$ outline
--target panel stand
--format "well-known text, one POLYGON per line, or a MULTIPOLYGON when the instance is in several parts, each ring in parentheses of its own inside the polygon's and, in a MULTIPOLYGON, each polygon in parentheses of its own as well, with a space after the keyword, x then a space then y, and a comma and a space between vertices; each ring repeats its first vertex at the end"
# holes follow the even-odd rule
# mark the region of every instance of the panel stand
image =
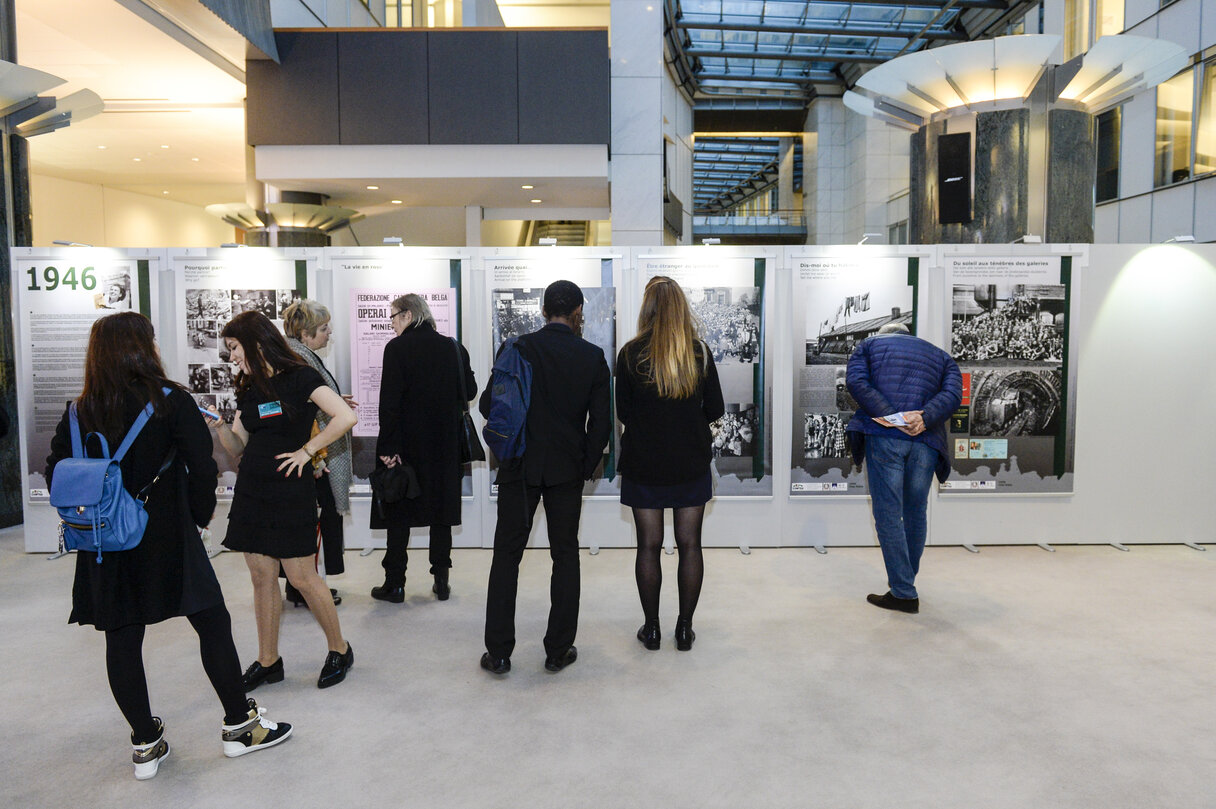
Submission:
POLYGON ((1056 552, 1056 549, 1047 542, 1038 542, 1037 545, 1044 550, 1050 552, 1056 552))
POLYGON ((823 555, 827 555, 827 550, 823 544, 815 544, 813 546, 817 553, 823 555))
POLYGON ((1112 541, 1113 542, 1108 543, 1114 548, 1120 551, 1124 552, 1128 552, 1131 550, 1129 548, 1121 543, 1112 541))
POLYGON ((599 554, 600 550, 600 546, 596 544, 591 544, 589 547, 589 551, 590 555, 594 556, 599 554))
POLYGON ((66 555, 70 552, 66 550, 60 550, 47 557, 48 561, 56 560, 66 555))
POLYGON ((742 543, 739 547, 740 553, 743 555, 750 555, 751 551, 750 546, 742 543))
POLYGON ((968 551, 972 553, 978 554, 980 552, 978 548, 973 545, 969 543, 962 543, 962 547, 963 547, 968 551))
POLYGON ((205 546, 206 553, 209 559, 213 559, 226 550, 222 547, 217 547, 205 546))
POLYGON ((673 555, 675 552, 675 548, 674 543, 670 544, 664 544, 664 553, 667 555, 673 555))
POLYGON ((1184 541, 1183 544, 1188 547, 1198 551, 1206 551, 1206 548, 1194 542, 1188 541, 1184 541))
POLYGON ((375 551, 374 547, 366 547, 360 551, 360 557, 366 557, 370 555, 375 551))

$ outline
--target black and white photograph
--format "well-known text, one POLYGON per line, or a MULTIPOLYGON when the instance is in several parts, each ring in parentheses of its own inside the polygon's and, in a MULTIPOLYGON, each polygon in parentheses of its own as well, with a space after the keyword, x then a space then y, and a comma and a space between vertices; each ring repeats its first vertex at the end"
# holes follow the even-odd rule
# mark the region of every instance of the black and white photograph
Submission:
POLYGON ((501 289, 492 291, 493 333, 493 348, 496 354, 498 348, 506 339, 535 331, 544 326, 545 322, 542 313, 542 302, 544 287, 539 288, 501 289))
POLYGON ((957 362, 1009 365, 1031 362, 1057 364, 1062 363, 1064 350, 1065 288, 1062 284, 995 284, 953 285, 951 353, 957 362))
POLYGON ((211 390, 215 392, 232 390, 234 386, 235 376, 231 365, 227 363, 218 363, 210 366, 211 386, 211 390))
POLYGON ((846 428, 850 415, 838 413, 804 413, 803 445, 804 459, 811 460, 829 458, 845 458, 849 456, 846 434, 846 428))
POLYGON ((759 290, 755 287, 706 287, 702 288, 685 288, 685 292, 701 327, 701 336, 710 347, 715 363, 755 363, 759 358, 759 343, 760 313, 759 290))
POLYGON ((133 309, 131 278, 130 273, 124 270, 113 270, 101 276, 98 280, 96 290, 93 297, 95 308, 127 311, 133 309))
POLYGON ((616 289, 612 287, 590 287, 582 289, 585 299, 583 313, 582 337, 602 349, 610 369, 614 367, 616 356, 616 289))
POLYGON ((211 379, 210 366, 206 364, 196 364, 192 363, 188 365, 188 378, 187 382, 190 392, 196 394, 203 394, 211 392, 211 379))
POLYGON ((813 286, 808 288, 806 302, 805 365, 846 364, 857 344, 878 332, 881 327, 890 323, 900 323, 912 328, 913 314, 913 288, 905 283, 890 286, 861 281, 851 288, 838 284, 813 286))
POLYGON ((726 403, 726 412, 721 419, 711 425, 711 431, 713 435, 712 451, 715 458, 728 457, 753 457, 757 450, 757 407, 751 403, 726 403))
POLYGON ((230 295, 226 290, 205 288, 207 289, 186 289, 185 294, 185 314, 187 321, 194 320, 207 320, 227 322, 233 314, 230 295))
POLYGON ((233 316, 249 311, 258 311, 270 319, 277 319, 277 292, 273 290, 262 290, 232 289, 231 294, 231 304, 233 316))
POLYGON ((214 411, 219 413, 225 422, 231 424, 234 420, 237 408, 235 395, 231 392, 222 392, 215 394, 216 400, 214 411))
POLYGON ((199 319, 195 318, 187 321, 186 333, 185 352, 187 362, 197 364, 215 362, 218 358, 219 341, 216 320, 199 319))
POLYGON ((985 369, 971 371, 970 435, 983 437, 1054 436, 1058 430, 1061 411, 1061 375, 1058 369, 985 369))
POLYGON ((198 405, 212 412, 216 412, 217 400, 217 395, 213 394, 194 394, 193 397, 198 405))
POLYGON ((836 409, 841 412, 852 413, 856 411, 859 407, 858 403, 849 391, 847 385, 847 366, 842 366, 835 369, 835 385, 836 409))
POLYGON ((282 319, 284 311, 292 304, 302 299, 304 296, 300 290, 296 289, 280 289, 276 291, 278 296, 277 311, 276 319, 282 319))

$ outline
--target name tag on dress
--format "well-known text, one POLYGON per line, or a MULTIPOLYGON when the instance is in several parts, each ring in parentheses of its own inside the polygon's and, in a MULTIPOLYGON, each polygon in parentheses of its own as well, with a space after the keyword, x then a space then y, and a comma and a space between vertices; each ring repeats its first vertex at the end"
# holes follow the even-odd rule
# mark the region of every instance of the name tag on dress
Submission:
POLYGON ((263 419, 281 415, 283 411, 279 401, 262 403, 258 405, 259 418, 263 419))

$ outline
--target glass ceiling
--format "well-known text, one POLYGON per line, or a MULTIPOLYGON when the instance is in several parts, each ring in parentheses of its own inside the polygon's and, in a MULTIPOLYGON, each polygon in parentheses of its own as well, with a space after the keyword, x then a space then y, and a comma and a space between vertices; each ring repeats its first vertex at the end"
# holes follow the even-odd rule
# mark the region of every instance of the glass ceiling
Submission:
MULTIPOLYGON (((694 211, 699 214, 724 211, 772 187, 776 183, 780 142, 778 137, 702 137, 697 138, 694 145, 694 211)), ((793 172, 795 191, 800 190, 802 173, 802 155, 801 144, 796 142, 793 172)))

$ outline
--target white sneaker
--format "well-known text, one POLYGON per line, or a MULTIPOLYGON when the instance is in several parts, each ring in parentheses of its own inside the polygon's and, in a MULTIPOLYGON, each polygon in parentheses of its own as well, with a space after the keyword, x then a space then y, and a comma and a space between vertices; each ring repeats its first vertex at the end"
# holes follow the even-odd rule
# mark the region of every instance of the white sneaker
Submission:
POLYGON ((134 767, 134 775, 137 780, 147 780, 153 778, 157 773, 161 762, 170 755, 170 746, 164 738, 164 728, 162 720, 158 717, 153 718, 158 728, 158 738, 152 742, 145 744, 132 744, 133 751, 132 756, 134 767))
POLYGON ((287 723, 276 723, 264 718, 265 709, 258 707, 254 699, 250 698, 248 702, 249 711, 246 720, 232 725, 222 724, 222 734, 224 754, 228 757, 236 757, 258 750, 273 746, 287 739, 292 734, 292 726, 287 723))

